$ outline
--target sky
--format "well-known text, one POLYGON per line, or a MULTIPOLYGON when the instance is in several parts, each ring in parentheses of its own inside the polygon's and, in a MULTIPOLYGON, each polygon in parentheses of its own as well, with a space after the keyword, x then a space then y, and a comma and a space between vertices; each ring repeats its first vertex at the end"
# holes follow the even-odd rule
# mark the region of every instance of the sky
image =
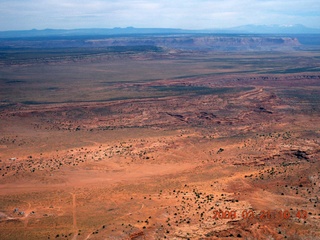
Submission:
POLYGON ((260 25, 287 25, 302 24, 308 27, 315 28, 320 28, 320 0, 0 0, 0 31, 13 30, 46 29, 102 28, 126 27, 149 28, 172 28, 195 29, 206 29, 227 28, 249 24, 260 25))

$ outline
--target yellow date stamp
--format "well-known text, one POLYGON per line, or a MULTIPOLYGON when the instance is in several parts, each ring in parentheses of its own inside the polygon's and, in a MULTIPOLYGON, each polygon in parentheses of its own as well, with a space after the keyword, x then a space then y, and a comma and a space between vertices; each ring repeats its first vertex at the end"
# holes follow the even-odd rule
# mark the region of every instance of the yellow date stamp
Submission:
POLYGON ((256 219, 261 220, 272 219, 287 220, 293 218, 303 219, 307 219, 308 214, 307 211, 303 210, 290 211, 288 210, 266 210, 256 211, 252 210, 248 209, 250 210, 244 210, 240 211, 234 210, 215 210, 214 209, 212 218, 217 219, 234 219, 238 218, 245 219, 256 219))

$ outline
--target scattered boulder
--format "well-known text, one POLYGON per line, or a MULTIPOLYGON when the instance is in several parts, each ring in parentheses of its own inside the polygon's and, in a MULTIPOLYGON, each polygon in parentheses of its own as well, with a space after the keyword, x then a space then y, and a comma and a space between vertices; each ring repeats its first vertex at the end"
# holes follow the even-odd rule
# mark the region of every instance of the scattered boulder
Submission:
POLYGON ((309 160, 310 159, 306 156, 308 155, 305 151, 297 150, 298 151, 294 151, 293 154, 295 156, 299 159, 309 160))

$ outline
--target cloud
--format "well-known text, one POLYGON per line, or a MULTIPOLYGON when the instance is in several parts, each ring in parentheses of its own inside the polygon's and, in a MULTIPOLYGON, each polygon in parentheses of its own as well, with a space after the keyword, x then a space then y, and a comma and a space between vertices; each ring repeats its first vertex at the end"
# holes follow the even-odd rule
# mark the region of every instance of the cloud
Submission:
POLYGON ((320 2, 317 0, 307 0, 303 1, 299 0, 241 0, 168 0, 93 0, 89 1, 85 0, 2 0, 0 11, 0 30, 21 29, 27 29, 36 28, 40 29, 49 28, 71 28, 104 27, 108 28, 132 26, 139 27, 167 27, 196 29, 224 27, 230 27, 247 24, 303 24, 312 27, 320 28, 320 2))

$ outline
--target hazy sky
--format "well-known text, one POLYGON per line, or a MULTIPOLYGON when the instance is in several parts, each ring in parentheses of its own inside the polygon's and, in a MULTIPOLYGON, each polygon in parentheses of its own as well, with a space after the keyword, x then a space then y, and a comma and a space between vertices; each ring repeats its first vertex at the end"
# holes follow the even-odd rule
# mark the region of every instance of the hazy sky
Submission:
POLYGON ((160 27, 194 29, 223 28, 249 24, 264 24, 268 25, 275 24, 284 25, 301 24, 315 28, 320 28, 320 0, 0 0, 0 30, 17 30, 54 28, 59 29, 84 28, 102 28, 125 27, 131 26, 136 27, 160 27))

